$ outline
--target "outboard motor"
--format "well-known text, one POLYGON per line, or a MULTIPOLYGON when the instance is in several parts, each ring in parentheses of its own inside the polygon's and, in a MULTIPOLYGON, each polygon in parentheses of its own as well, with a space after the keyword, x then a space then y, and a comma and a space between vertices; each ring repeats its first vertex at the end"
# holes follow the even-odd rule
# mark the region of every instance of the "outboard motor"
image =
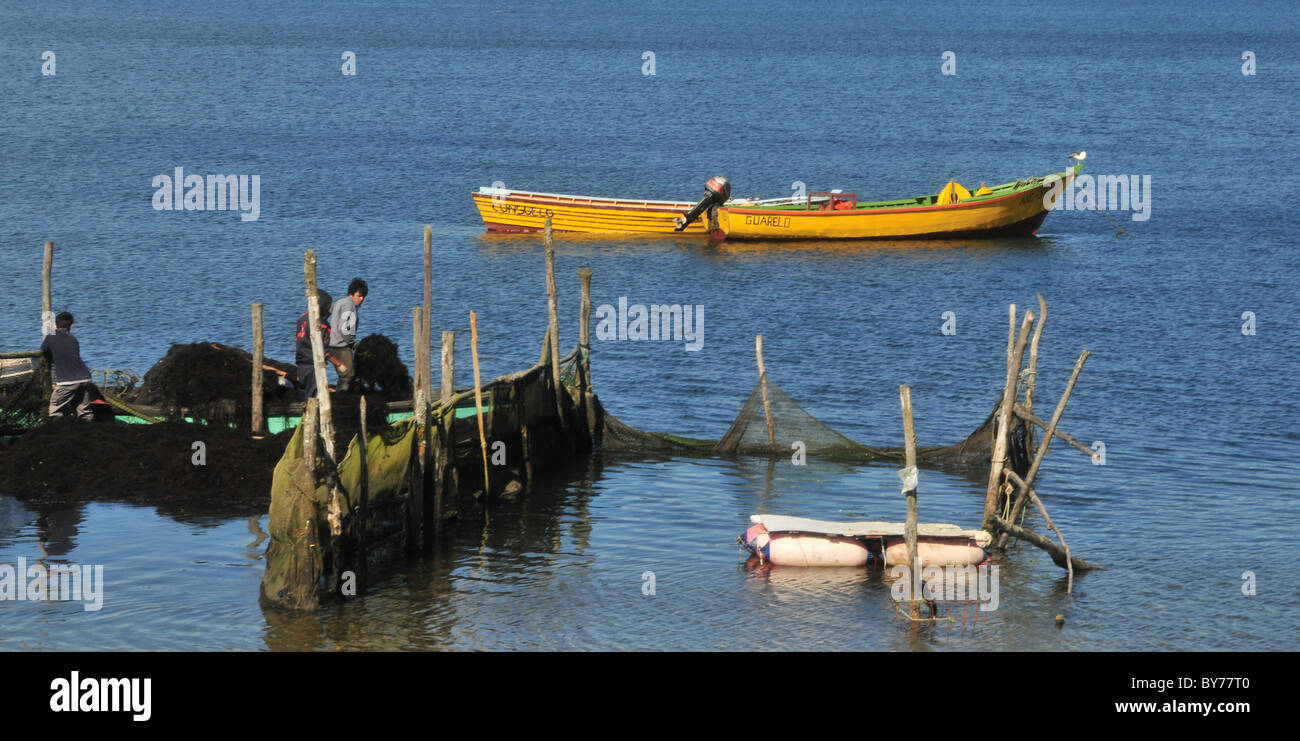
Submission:
POLYGON ((729 181, 724 176, 718 175, 712 178, 705 184, 706 194, 694 208, 680 219, 674 231, 681 231, 685 229, 710 207, 725 204, 731 197, 731 187, 729 181))

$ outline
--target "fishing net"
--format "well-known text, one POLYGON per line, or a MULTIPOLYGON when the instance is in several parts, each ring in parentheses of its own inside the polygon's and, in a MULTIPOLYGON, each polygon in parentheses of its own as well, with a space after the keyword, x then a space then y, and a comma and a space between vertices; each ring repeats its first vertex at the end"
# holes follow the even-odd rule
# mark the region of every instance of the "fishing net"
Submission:
POLYGON ((766 381, 769 403, 765 405, 763 397, 764 380, 760 379, 730 427, 714 448, 714 452, 724 454, 751 453, 773 453, 788 454, 799 447, 808 453, 829 457, 866 458, 880 457, 880 451, 860 444, 839 433, 810 414, 783 390, 769 379, 766 381), (769 437, 767 407, 771 411, 772 433, 769 437))
POLYGON ((407 508, 412 492, 413 472, 416 459, 416 426, 413 420, 405 420, 372 432, 366 441, 367 500, 367 523, 359 525, 362 467, 359 436, 351 438, 336 469, 340 497, 338 526, 340 538, 332 534, 329 513, 333 494, 326 478, 321 475, 329 467, 321 463, 324 449, 317 448, 318 471, 309 471, 305 465, 303 431, 300 425, 294 432, 272 474, 268 530, 271 536, 266 555, 266 568, 261 586, 261 600, 272 605, 315 610, 321 598, 330 596, 349 568, 364 568, 355 549, 357 528, 364 527, 367 533, 367 561, 406 550, 407 508))
MULTIPOLYGON (((806 454, 849 461, 883 460, 901 462, 904 458, 903 446, 872 447, 852 440, 815 417, 769 378, 767 387, 773 434, 770 442, 761 380, 757 383, 726 433, 716 442, 636 429, 624 423, 602 408, 598 408, 599 427, 596 431, 599 449, 605 452, 692 453, 742 455, 790 456, 801 451, 806 454)), ((964 469, 989 465, 996 415, 991 413, 975 431, 956 445, 917 447, 917 461, 925 466, 964 469)), ((1023 424, 1016 418, 1007 460, 1018 473, 1027 470, 1029 462, 1027 435, 1023 424)))
POLYGON ((17 434, 40 423, 44 419, 48 406, 48 395, 45 382, 48 375, 48 367, 42 357, 6 358, 0 361, 0 436, 17 434))

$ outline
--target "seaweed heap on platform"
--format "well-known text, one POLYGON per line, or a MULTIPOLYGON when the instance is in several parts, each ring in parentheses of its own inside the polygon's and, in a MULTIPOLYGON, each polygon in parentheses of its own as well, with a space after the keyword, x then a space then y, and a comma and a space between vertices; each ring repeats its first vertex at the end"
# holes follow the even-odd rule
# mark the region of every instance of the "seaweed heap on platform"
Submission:
MULTIPOLYGON (((165 418, 177 421, 188 418, 222 424, 233 424, 242 429, 248 429, 251 424, 251 394, 252 356, 242 349, 216 343, 174 344, 165 356, 146 373, 141 388, 128 400, 138 406, 154 406, 160 408, 165 418)), ((266 358, 262 375, 264 403, 297 401, 296 393, 292 387, 281 384, 281 378, 292 379, 297 375, 294 366, 266 358)))
POLYGON ((25 433, 0 451, 0 490, 29 503, 72 503, 91 499, 124 501, 192 511, 235 513, 267 511, 273 468, 284 450, 285 436, 270 436, 258 440, 231 428, 166 422, 152 425, 103 424, 64 419, 47 422, 25 433))
POLYGON ((399 359, 397 344, 383 334, 371 334, 359 341, 355 347, 356 383, 367 393, 378 393, 388 401, 411 398, 413 386, 411 376, 407 368, 399 359))

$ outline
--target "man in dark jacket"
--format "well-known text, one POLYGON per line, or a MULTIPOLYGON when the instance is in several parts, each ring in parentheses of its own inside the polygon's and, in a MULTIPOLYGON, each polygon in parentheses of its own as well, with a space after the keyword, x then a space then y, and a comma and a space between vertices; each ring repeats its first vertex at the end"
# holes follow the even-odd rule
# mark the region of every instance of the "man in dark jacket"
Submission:
POLYGON ((64 311, 55 317, 56 333, 45 336, 40 349, 47 361, 52 363, 54 370, 54 388, 51 394, 49 412, 51 418, 63 417, 72 413, 75 406, 76 419, 93 420, 91 408, 92 388, 90 371, 81 359, 78 340, 70 333, 74 322, 73 314, 64 311))
MULTIPOLYGON (((312 341, 307 329, 309 322, 309 314, 305 311, 299 318, 297 327, 295 351, 295 363, 297 367, 301 400, 305 401, 317 394, 317 388, 313 357, 312 341)), ((318 289, 318 304, 320 324, 318 328, 327 360, 330 328, 328 313, 332 304, 332 297, 322 289, 318 289)))

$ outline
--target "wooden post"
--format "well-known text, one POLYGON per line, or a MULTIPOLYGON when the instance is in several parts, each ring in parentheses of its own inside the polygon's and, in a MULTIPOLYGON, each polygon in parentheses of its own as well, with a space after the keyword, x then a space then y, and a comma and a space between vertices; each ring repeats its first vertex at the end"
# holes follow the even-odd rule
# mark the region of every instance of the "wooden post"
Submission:
MULTIPOLYGON (((424 232, 423 261, 424 274, 423 297, 423 313, 424 319, 423 338, 422 342, 425 347, 431 348, 432 336, 432 271, 431 252, 432 230, 431 225, 426 225, 424 232)), ((431 361, 416 374, 427 383, 427 389, 431 388, 431 361)), ((426 394, 426 402, 432 404, 432 394, 426 394)), ((426 352, 425 357, 430 358, 431 350, 426 352)))
POLYGON ((263 386, 262 382, 263 376, 264 342, 263 329, 263 304, 254 302, 251 306, 253 339, 251 397, 252 412, 251 423, 252 432, 256 434, 264 432, 263 386))
POLYGON ((443 331, 441 345, 441 359, 440 400, 444 403, 451 398, 454 393, 454 355, 455 331, 443 331))
POLYGON ((1009 442, 1011 417, 1018 387, 1019 370, 1034 318, 1032 311, 1026 311, 1021 326, 1019 334, 1014 343, 1008 343, 1006 383, 999 409, 987 488, 983 527, 988 530, 992 518, 996 513, 1009 442))
POLYGON ((308 306, 308 326, 312 345, 314 370, 317 383, 317 396, 319 400, 320 432, 324 442, 326 452, 332 465, 337 462, 334 439, 326 362, 324 356, 324 345, 319 331, 321 311, 329 307, 319 307, 317 287, 317 260, 314 250, 308 250, 304 256, 304 268, 308 306))
POLYGON ((412 316, 414 359, 416 371, 416 377, 413 392, 413 415, 419 426, 422 434, 427 420, 428 410, 428 400, 424 398, 425 387, 419 376, 420 370, 424 366, 422 354, 428 351, 420 341, 425 327, 422 307, 415 305, 412 309, 412 316))
POLYGON ((472 359, 474 383, 474 394, 484 473, 484 510, 486 514, 490 495, 490 479, 486 438, 484 427, 479 360, 477 351, 478 339, 476 320, 476 315, 472 310, 470 314, 472 359))
POLYGON ((769 445, 775 449, 774 425, 762 351, 762 334, 757 334, 756 339, 756 356, 760 379, 761 396, 763 401, 769 445))
POLYGON ((581 287, 580 326, 579 343, 585 356, 580 359, 579 365, 581 369, 581 387, 583 391, 589 390, 591 385, 590 371, 589 367, 590 343, 591 289, 592 268, 582 268, 578 271, 581 287))
POLYGON ((55 333, 54 318, 52 307, 52 278, 53 242, 48 240, 44 244, 42 275, 42 337, 55 333))
POLYGON ((558 323, 558 304, 554 268, 554 254, 551 218, 547 217, 544 229, 546 284, 548 299, 548 339, 550 346, 550 365, 559 425, 562 437, 567 440, 564 434, 567 427, 565 419, 562 395, 564 391, 560 375, 558 323))
POLYGON ((412 310, 412 332, 417 372, 417 381, 413 401, 413 413, 417 427, 417 466, 419 484, 413 488, 410 505, 410 533, 413 540, 410 544, 416 549, 422 548, 422 536, 426 473, 431 443, 429 426, 430 404, 428 388, 428 373, 430 348, 427 339, 427 325, 422 306, 414 306, 412 310))
POLYGON ((316 439, 318 432, 318 399, 314 397, 309 397, 306 402, 301 420, 303 453, 304 465, 310 474, 310 478, 313 487, 315 484, 316 456, 316 439))
POLYGON ((357 566, 360 585, 363 589, 367 583, 366 573, 368 562, 368 554, 367 549, 369 536, 368 527, 369 476, 368 459, 367 402, 364 393, 360 399, 359 458, 361 473, 359 488, 359 512, 356 530, 357 534, 359 556, 357 566))
MULTIPOLYGON (((904 534, 909 567, 908 572, 912 581, 912 590, 909 614, 913 621, 918 621, 920 617, 921 583, 921 564, 918 552, 918 520, 917 491, 915 487, 904 489, 906 504, 906 516, 904 534)), ((916 456, 916 443, 910 387, 901 384, 900 393, 905 439, 905 485, 915 476, 916 456)))

